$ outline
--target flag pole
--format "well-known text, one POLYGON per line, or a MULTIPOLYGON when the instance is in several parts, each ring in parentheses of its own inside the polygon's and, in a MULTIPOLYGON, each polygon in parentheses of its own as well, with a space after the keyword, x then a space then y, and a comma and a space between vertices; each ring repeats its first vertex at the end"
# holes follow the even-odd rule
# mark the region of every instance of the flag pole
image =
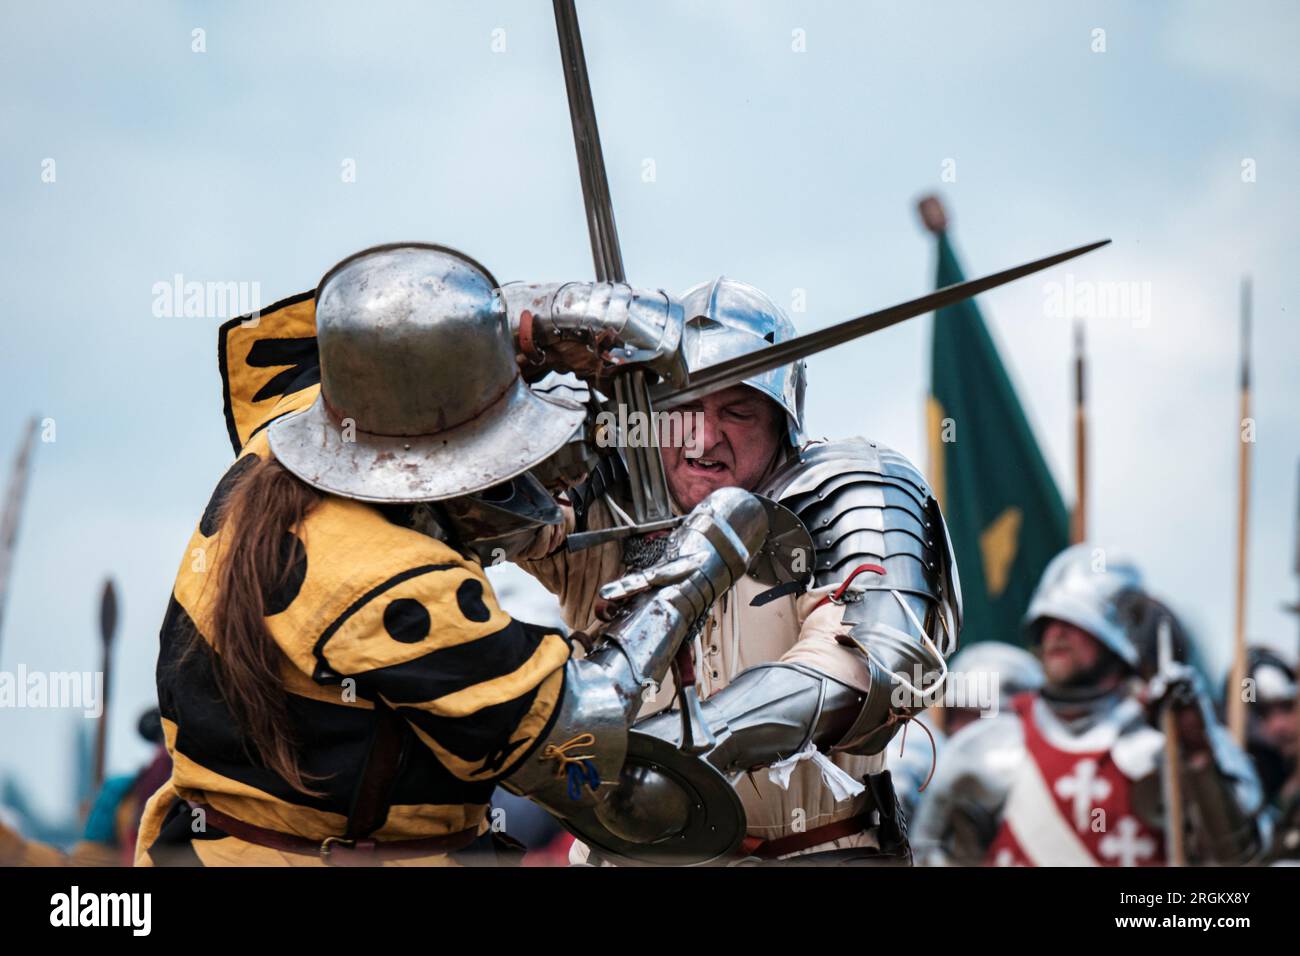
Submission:
POLYGON ((1238 495, 1235 626, 1230 686, 1233 690, 1227 702, 1228 728, 1238 746, 1244 745, 1246 724, 1246 701, 1243 693, 1246 668, 1246 627, 1247 559, 1251 448, 1254 438, 1252 425, 1248 441, 1246 432, 1250 418, 1251 398, 1250 352, 1251 338, 1251 280, 1248 276, 1243 278, 1241 288, 1240 338, 1241 359, 1240 372, 1239 470, 1238 495))
MULTIPOLYGON (((941 439, 942 427, 942 416, 934 399, 932 381, 930 394, 926 395, 925 412, 927 431, 927 476, 941 509, 945 507, 946 488, 944 451, 941 439)), ((945 208, 937 195, 927 195, 918 200, 917 207, 924 227, 938 240, 946 230, 948 221, 945 208)), ((942 693, 928 709, 934 727, 942 733, 947 731, 947 722, 942 693)), ((932 318, 932 335, 935 333, 932 318)))
MULTIPOLYGON (((1300 581, 1300 478, 1297 482, 1297 512, 1295 529, 1296 535, 1293 570, 1300 581)), ((1300 792, 1300 761, 1297 762, 1292 776, 1293 792, 1300 792)), ((1294 605, 1284 606, 1284 609, 1300 617, 1300 598, 1294 605)), ((1298 689, 1295 704, 1296 712, 1300 714, 1300 690, 1298 689)), ((1297 722, 1296 732, 1298 745, 1300 745, 1300 722, 1297 722)), ((1297 664, 1297 672, 1300 672, 1300 663, 1297 664)), ((1296 660, 1300 662, 1300 655, 1296 660)))
POLYGON ((1071 520, 1070 540, 1072 544, 1087 540, 1087 423, 1085 390, 1086 366, 1084 323, 1082 318, 1076 318, 1073 331, 1074 353, 1074 428, 1076 500, 1071 520))
MULTIPOLYGON (((933 398, 933 382, 926 400, 927 456, 927 476, 941 509, 946 506, 945 464, 941 439, 942 419, 936 402, 933 398)), ((946 210, 937 195, 927 195, 918 200, 917 207, 923 226, 937 239, 944 234, 948 225, 946 210)), ((932 336, 936 332, 932 322, 932 336)))

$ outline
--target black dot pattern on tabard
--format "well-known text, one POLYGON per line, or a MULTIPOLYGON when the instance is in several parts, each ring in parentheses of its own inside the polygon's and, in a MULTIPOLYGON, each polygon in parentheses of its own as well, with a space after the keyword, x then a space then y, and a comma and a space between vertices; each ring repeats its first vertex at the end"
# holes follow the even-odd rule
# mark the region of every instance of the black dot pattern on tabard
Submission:
POLYGON ((417 643, 423 640, 429 635, 431 628, 431 620, 429 612, 419 601, 409 598, 399 598, 389 603, 384 611, 383 622, 388 635, 394 640, 405 643, 417 643))

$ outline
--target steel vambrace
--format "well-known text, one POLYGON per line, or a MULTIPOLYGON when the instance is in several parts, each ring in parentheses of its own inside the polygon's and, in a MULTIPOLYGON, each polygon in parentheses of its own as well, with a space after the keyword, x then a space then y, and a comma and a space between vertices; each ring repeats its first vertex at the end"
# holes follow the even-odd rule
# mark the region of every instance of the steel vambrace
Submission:
MULTIPOLYGON (((809 667, 797 664, 771 663, 748 668, 701 706, 706 721, 717 742, 703 757, 724 774, 733 774, 770 765, 801 751, 811 744, 826 752, 845 737, 857 721, 865 700, 865 694, 809 667)), ((682 722, 678 710, 669 709, 638 723, 636 730, 679 744, 682 722)))
POLYGON ((662 682, 683 639, 713 604, 745 572, 765 541, 768 527, 765 509, 756 497, 735 487, 712 492, 670 536, 665 556, 658 564, 606 586, 601 593, 608 599, 626 601, 626 612, 598 636, 596 646, 586 658, 567 662, 564 685, 551 726, 519 768, 502 783, 513 792, 530 797, 561 817, 581 806, 589 806, 611 792, 618 783, 627 748, 627 732, 641 707, 644 693, 662 682))

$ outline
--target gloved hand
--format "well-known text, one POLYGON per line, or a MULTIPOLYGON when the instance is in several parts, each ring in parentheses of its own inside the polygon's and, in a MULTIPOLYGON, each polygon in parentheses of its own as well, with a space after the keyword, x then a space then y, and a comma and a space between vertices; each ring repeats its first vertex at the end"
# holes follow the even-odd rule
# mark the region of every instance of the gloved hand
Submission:
POLYGON ((665 292, 632 287, 620 282, 527 284, 518 282, 502 285, 500 292, 524 367, 543 373, 550 370, 570 371, 599 384, 621 369, 638 366, 648 368, 662 378, 680 385, 688 380, 683 347, 684 314, 680 302, 665 292))
POLYGON ((1160 727, 1160 716, 1166 707, 1173 710, 1175 727, 1183 752, 1193 764, 1210 756, 1212 752, 1208 734, 1202 683, 1199 674, 1186 663, 1174 661, 1165 665, 1154 675, 1139 694, 1149 721, 1153 726, 1160 727))
POLYGON ((767 511, 757 497, 738 488, 717 489, 698 505, 669 536, 663 558, 647 569, 636 571, 601 588, 601 597, 616 604, 617 618, 599 634, 596 649, 589 659, 603 661, 611 667, 629 664, 635 683, 661 683, 679 646, 692 627, 750 566, 765 542, 768 531, 767 511))
POLYGON ((697 614, 701 614, 747 570, 762 547, 769 529, 766 511, 756 496, 737 488, 724 488, 713 492, 699 504, 669 536, 663 558, 650 567, 633 572, 603 586, 599 593, 604 600, 618 603, 652 589, 675 587, 691 600, 697 614))

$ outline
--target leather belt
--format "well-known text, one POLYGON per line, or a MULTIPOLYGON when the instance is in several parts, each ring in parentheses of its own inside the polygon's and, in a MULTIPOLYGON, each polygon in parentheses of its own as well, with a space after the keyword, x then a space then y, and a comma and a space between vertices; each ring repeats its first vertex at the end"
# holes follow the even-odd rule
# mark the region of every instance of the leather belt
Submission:
POLYGON ((755 857, 766 860, 771 860, 825 843, 860 833, 875 825, 874 808, 853 816, 802 832, 770 840, 747 836, 743 839, 738 852, 743 857, 755 857))
POLYGON ((318 857, 328 864, 343 866, 369 866, 389 860, 408 859, 440 853, 450 853, 468 846, 477 838, 477 827, 434 837, 389 841, 366 839, 354 840, 332 835, 320 841, 257 826, 237 819, 204 804, 186 801, 191 809, 203 811, 205 820, 228 835, 247 842, 285 852, 318 857))

